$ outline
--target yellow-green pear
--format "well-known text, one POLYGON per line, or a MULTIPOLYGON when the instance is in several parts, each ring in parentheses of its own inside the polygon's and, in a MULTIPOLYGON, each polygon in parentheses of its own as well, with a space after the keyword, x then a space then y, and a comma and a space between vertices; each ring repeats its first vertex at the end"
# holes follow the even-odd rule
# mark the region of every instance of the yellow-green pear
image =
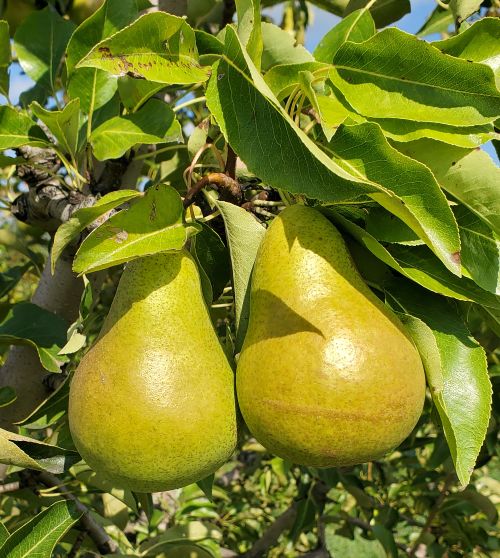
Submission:
POLYGON ((251 284, 249 325, 237 368, 237 396, 244 419, 256 439, 276 455, 300 464, 316 467, 348 466, 379 458, 400 444, 412 430, 421 414, 425 393, 425 377, 419 354, 399 320, 371 291, 356 269, 340 233, 318 210, 295 204, 285 209, 271 224, 258 251, 251 284))
POLYGON ((182 250, 138 259, 127 265, 120 281, 116 295, 97 341, 83 358, 72 379, 69 406, 69 423, 75 445, 87 463, 115 486, 139 492, 155 492, 181 487, 207 477, 230 457, 236 445, 236 424, 234 375, 216 335, 203 299, 197 266, 187 251, 182 250))

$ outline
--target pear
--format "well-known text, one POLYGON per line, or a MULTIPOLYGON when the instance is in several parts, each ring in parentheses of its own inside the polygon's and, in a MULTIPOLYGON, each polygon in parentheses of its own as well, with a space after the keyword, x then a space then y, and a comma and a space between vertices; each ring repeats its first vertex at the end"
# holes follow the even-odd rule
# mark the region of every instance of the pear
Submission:
POLYGON ((87 463, 115 486, 139 492, 163 491, 181 487, 207 477, 228 459, 234 450, 237 436, 234 385, 234 375, 216 335, 203 299, 197 266, 187 251, 182 250, 138 259, 126 265, 110 310, 96 343, 83 358, 75 373, 70 387, 69 422, 74 443, 87 463))
POLYGON ((258 250, 251 283, 249 325, 238 363, 236 379, 238 401, 245 421, 256 439, 276 455, 296 463, 314 467, 350 466, 379 458, 400 444, 413 429, 421 413, 425 395, 425 377, 419 354, 399 320, 371 291, 358 272, 339 232, 320 211, 300 205, 287 207, 272 223, 258 250))

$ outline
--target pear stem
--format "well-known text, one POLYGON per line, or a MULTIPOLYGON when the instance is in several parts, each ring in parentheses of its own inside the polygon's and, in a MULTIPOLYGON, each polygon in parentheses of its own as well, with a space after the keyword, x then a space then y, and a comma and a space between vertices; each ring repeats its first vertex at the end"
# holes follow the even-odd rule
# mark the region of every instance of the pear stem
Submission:
POLYGON ((240 186, 236 180, 224 173, 209 173, 203 177, 192 187, 188 191, 184 199, 184 207, 186 208, 190 206, 194 201, 195 196, 205 187, 209 185, 214 185, 226 192, 229 198, 233 198, 237 201, 241 201, 242 195, 240 186))

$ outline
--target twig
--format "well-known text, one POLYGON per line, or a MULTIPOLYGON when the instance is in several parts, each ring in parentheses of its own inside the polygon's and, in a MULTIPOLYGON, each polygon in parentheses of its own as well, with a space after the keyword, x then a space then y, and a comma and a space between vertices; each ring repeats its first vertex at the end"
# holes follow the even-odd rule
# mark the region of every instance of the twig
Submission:
POLYGON ((87 530, 82 530, 78 535, 74 542, 72 547, 70 551, 67 556, 67 558, 76 558, 78 552, 82 545, 85 538, 87 534, 87 530))
POLYGON ((44 485, 51 488, 57 487, 58 491, 65 499, 73 501, 77 509, 83 514, 79 521, 81 525, 92 539, 101 554, 113 554, 117 552, 118 548, 116 544, 109 536, 106 532, 92 517, 88 508, 69 491, 59 478, 52 474, 47 472, 36 473, 36 478, 44 485))
POLYGON ((283 514, 278 517, 264 533, 261 538, 256 541, 252 548, 242 555, 243 558, 258 558, 262 556, 265 556, 267 551, 276 544, 281 534, 292 527, 297 515, 297 510, 298 502, 294 502, 283 514))
POLYGON ((242 198, 242 194, 240 186, 236 180, 223 173, 209 173, 201 179, 189 190, 184 199, 184 207, 186 208, 190 206, 194 201, 195 196, 205 187, 209 185, 215 185, 223 191, 223 195, 222 199, 226 198, 230 201, 240 202, 242 198))
POLYGON ((426 521, 419 535, 415 541, 408 554, 410 558, 415 556, 421 542, 425 536, 431 529, 433 521, 437 515, 441 506, 449 493, 449 488, 454 478, 454 474, 452 473, 446 477, 442 488, 433 506, 430 511, 426 521))
POLYGON ((228 150, 225 168, 225 173, 233 179, 236 179, 236 172, 237 156, 233 149, 228 144, 228 150))

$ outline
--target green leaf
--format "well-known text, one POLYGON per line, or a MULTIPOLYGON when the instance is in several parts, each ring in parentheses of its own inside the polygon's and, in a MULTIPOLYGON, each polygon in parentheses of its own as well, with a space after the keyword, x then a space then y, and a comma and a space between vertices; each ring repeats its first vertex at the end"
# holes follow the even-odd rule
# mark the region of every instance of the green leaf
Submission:
POLYGON ((228 250, 217 233, 211 228, 205 224, 201 224, 201 231, 192 239, 192 252, 198 263, 206 274, 211 286, 212 296, 208 303, 217 300, 221 295, 230 278, 230 259, 228 250))
POLYGON ((216 475, 212 474, 207 477, 197 482, 197 484, 202 491, 209 500, 212 500, 212 495, 213 485, 215 476, 216 475))
POLYGON ((67 91, 70 98, 74 100, 79 99, 82 111, 87 114, 91 114, 103 106, 112 99, 118 89, 117 78, 101 70, 93 68, 81 68, 74 72, 70 78, 67 91))
POLYGON ((98 200, 93 206, 87 208, 83 208, 74 213, 70 219, 59 227, 55 235, 52 248, 51 259, 51 268, 53 274, 54 272, 56 263, 66 246, 75 238, 87 227, 97 219, 109 211, 129 201, 134 198, 141 196, 141 193, 135 190, 118 190, 120 191, 111 192, 98 200))
POLYGON ((65 500, 57 502, 37 515, 12 534, 5 542, 0 549, 2 555, 6 558, 50 558, 56 544, 62 537, 82 516, 82 511, 78 510, 76 502, 65 500))
POLYGON ((48 398, 44 401, 27 417, 16 424, 30 430, 43 430, 55 424, 60 418, 66 414, 68 408, 69 388, 70 382, 67 377, 56 390, 50 394, 48 398))
POLYGON ((471 151, 445 145, 441 143, 428 140, 419 140, 405 144, 398 144, 398 149, 409 156, 423 163, 430 168, 442 188, 452 195, 488 225, 496 234, 500 236, 500 190, 497 186, 500 182, 500 170, 488 154, 481 150, 471 151))
POLYGON ((409 317, 403 320, 419 349, 426 371, 434 403, 439 413, 458 477, 462 485, 467 485, 486 434, 489 421, 492 393, 486 365, 486 357, 483 349, 472 337, 452 307, 442 298, 428 294, 401 282, 395 282, 388 289, 389 295, 409 317))
POLYGON ((74 32, 69 42, 67 49, 66 63, 68 74, 70 74, 74 71, 76 66, 92 49, 92 48, 103 40, 118 32, 124 27, 131 23, 138 15, 136 0, 108 0, 79 26, 74 32))
POLYGON ((8 98, 9 94, 9 75, 8 71, 11 61, 11 49, 10 42, 9 25, 7 21, 0 21, 0 94, 1 94, 8 98))
POLYGON ((96 45, 76 67, 95 67, 117 75, 128 75, 162 83, 189 84, 204 81, 208 78, 208 69, 199 66, 194 32, 184 19, 162 12, 157 12, 144 15, 127 27, 96 45))
POLYGON ((294 64, 288 64, 275 66, 268 71, 265 76, 265 81, 274 94, 277 99, 281 100, 293 93, 295 87, 300 84, 300 77, 301 73, 308 72, 318 79, 326 75, 329 69, 330 65, 320 62, 311 61, 294 64))
POLYGON ((123 76, 118 79, 118 89, 121 100, 126 109, 130 112, 135 112, 151 97, 156 93, 165 87, 165 84, 142 80, 135 79, 128 76, 123 76))
POLYGON ((498 88, 500 85, 500 20, 497 18, 487 17, 475 22, 472 26, 455 36, 445 40, 433 42, 431 45, 437 48, 442 52, 449 55, 480 63, 486 64, 491 67, 495 74, 498 88))
POLYGON ((56 79, 66 47, 75 26, 71 21, 64 19, 53 10, 48 7, 40 11, 35 11, 26 18, 15 34, 14 39, 14 46, 20 63, 26 74, 52 94, 56 91, 56 79))
POLYGON ((136 144, 154 144, 175 141, 179 142, 183 141, 181 126, 170 106, 158 99, 151 99, 139 110, 135 113, 124 116, 120 116, 109 119, 92 132, 90 139, 97 160, 115 159, 120 157, 136 144))
POLYGON ((25 145, 29 145, 41 147, 45 147, 49 142, 46 136, 40 127, 36 125, 32 119, 24 112, 19 111, 9 106, 0 106, 0 150, 19 147, 25 145))
POLYGON ((263 48, 260 7, 260 0, 235 0, 238 23, 237 25, 238 35, 242 44, 246 49, 255 66, 260 69, 261 65, 261 59, 263 48))
MULTIPOLYGON (((377 0, 374 5, 370 7, 370 12, 375 23, 378 28, 384 27, 400 19, 411 11, 410 0, 377 0)), ((369 0, 350 0, 344 12, 344 17, 361 8, 364 8, 369 2, 369 0)))
POLYGON ((317 61, 331 64, 338 49, 347 41, 358 43, 365 41, 372 37, 376 32, 375 24, 369 11, 365 9, 353 11, 330 30, 320 41, 314 52, 314 57, 317 61))
POLYGON ((87 237, 78 250, 73 267, 76 272, 81 273, 93 272, 126 262, 144 256, 172 250, 180 250, 184 245, 188 237, 198 232, 198 227, 183 223, 183 204, 178 192, 170 186, 158 185, 148 189, 129 209, 123 210, 110 218, 87 237))
MULTIPOLYGON (((0 408, 4 407, 9 405, 17 399, 17 395, 16 390, 9 386, 2 386, 0 389, 0 408)), ((1 538, 1 532, 0 534, 0 540, 1 538)))
POLYGON ((5 296, 16 286, 27 271, 33 267, 32 261, 25 264, 9 268, 6 272, 0 273, 0 298, 5 296))
POLYGON ((261 242, 266 230, 252 215, 240 207, 223 201, 218 201, 217 206, 221 213, 224 221, 232 266, 233 284, 235 299, 235 307, 237 334, 237 351, 241 348, 248 324, 249 312, 250 279, 256 255, 261 242))
POLYGON ((324 539, 325 537, 325 546, 331 558, 346 558, 350 556, 358 558, 386 558, 386 554, 384 548, 378 540, 367 540, 356 534, 354 539, 349 539, 345 537, 335 534, 335 525, 326 525, 324 539))
POLYGON ((378 524, 374 524, 372 527, 373 534, 377 539, 383 546, 386 552, 388 557, 394 558, 398 558, 398 551, 396 543, 394 537, 393 533, 388 529, 382 525, 378 524))
POLYGON ((5 526, 1 521, 0 524, 0 549, 1 547, 9 536, 9 532, 5 526))
POLYGON ((6 430, 0 429, 0 463, 28 469, 39 470, 46 470, 55 474, 62 473, 81 459, 77 453, 57 446, 47 444, 35 439, 19 435, 6 430))
POLYGON ((43 367, 51 372, 60 372, 60 363, 65 361, 64 357, 57 356, 60 350, 66 342, 67 323, 59 316, 34 304, 26 302, 21 302, 13 306, 0 324, 0 343, 9 345, 14 344, 30 345, 36 349, 43 367))
POLYGON ((263 48, 261 64, 262 71, 267 71, 271 68, 277 65, 302 63, 313 61, 312 55, 301 45, 297 44, 293 36, 276 25, 266 22, 262 22, 261 25, 262 30, 263 48))
POLYGON ((452 11, 438 5, 431 14, 418 31, 416 36, 422 37, 437 33, 445 33, 454 22, 452 11))
POLYGON ((371 122, 352 126, 341 126, 329 144, 328 149, 339 165, 358 175, 359 179, 379 184, 381 193, 371 193, 370 197, 406 223, 433 251, 452 273, 460 275, 460 264, 457 258, 460 248, 457 225, 446 199, 429 169, 411 158, 401 157, 399 152, 388 143, 379 127, 371 122))
POLYGON ((207 104, 230 145, 245 163, 250 171, 272 186, 327 201, 340 201, 354 198, 375 188, 352 176, 335 163, 305 134, 295 126, 242 49, 232 28, 226 27, 226 46, 231 56, 251 72, 251 78, 226 56, 215 64, 206 90, 207 104))
POLYGON ((75 70, 76 64, 89 53, 96 44, 117 32, 136 18, 138 14, 136 0, 108 0, 76 29, 68 44, 66 61, 67 71, 70 76, 68 91, 70 98, 79 98, 82 111, 89 114, 103 106, 112 98, 117 89, 117 78, 100 69, 94 68, 82 68, 75 70))
POLYGON ((383 130, 386 136, 398 142, 406 142, 424 138, 433 139, 445 143, 464 148, 475 148, 500 136, 494 132, 494 128, 492 124, 486 124, 475 126, 461 127, 449 126, 442 124, 419 122, 387 118, 388 119, 373 119, 383 130))
POLYGON ((343 44, 334 57, 330 78, 356 110, 365 116, 375 118, 395 118, 460 126, 472 126, 491 122, 499 117, 500 92, 496 89, 492 70, 482 65, 444 55, 431 45, 395 28, 389 28, 378 33, 369 40, 359 44, 350 42, 343 44))
POLYGON ((228 28, 226 34, 227 48, 240 64, 246 64, 253 77, 253 81, 226 57, 216 64, 206 91, 208 106, 228 141, 250 170, 269 185, 325 201, 346 201, 374 191, 372 198, 400 217, 427 242, 453 272, 461 272, 454 253, 459 251, 458 229, 445 198, 429 170, 408 158, 404 159, 388 144, 378 126, 369 123, 358 126, 343 126, 335 135, 329 147, 335 159, 329 158, 300 130, 291 121, 254 68, 239 46, 232 30, 228 28), (408 182, 399 179, 403 168, 408 182))
POLYGON ((459 300, 474 301, 493 309, 498 308, 500 303, 497 297, 481 289, 468 279, 457 277, 444 268, 440 262, 425 247, 419 246, 414 247, 398 246, 393 246, 386 248, 364 229, 331 209, 322 209, 328 218, 345 231, 380 260, 409 279, 429 290, 436 293, 459 300))
POLYGON ((453 208, 459 227, 461 242, 461 254, 462 264, 476 284, 488 291, 500 295, 500 241, 486 224, 464 206, 460 205, 453 208))
POLYGON ((63 152, 70 155, 74 159, 76 156, 78 145, 78 133, 80 121, 80 103, 79 99, 75 99, 67 104, 62 111, 51 111, 44 108, 36 102, 32 102, 31 109, 33 112, 47 127, 54 136, 63 152))
POLYGON ((425 275, 428 283, 435 281, 440 284, 439 291, 434 282, 434 291, 457 299, 473 301, 490 308, 500 310, 500 299, 491 293, 484 290, 479 287, 472 281, 466 277, 458 278, 447 271, 433 256, 425 246, 417 246, 411 247, 399 245, 394 245, 388 248, 388 250, 402 268, 412 277, 425 275))
POLYGON ((465 20, 479 10, 483 0, 450 0, 449 6, 457 24, 459 25, 465 20))

